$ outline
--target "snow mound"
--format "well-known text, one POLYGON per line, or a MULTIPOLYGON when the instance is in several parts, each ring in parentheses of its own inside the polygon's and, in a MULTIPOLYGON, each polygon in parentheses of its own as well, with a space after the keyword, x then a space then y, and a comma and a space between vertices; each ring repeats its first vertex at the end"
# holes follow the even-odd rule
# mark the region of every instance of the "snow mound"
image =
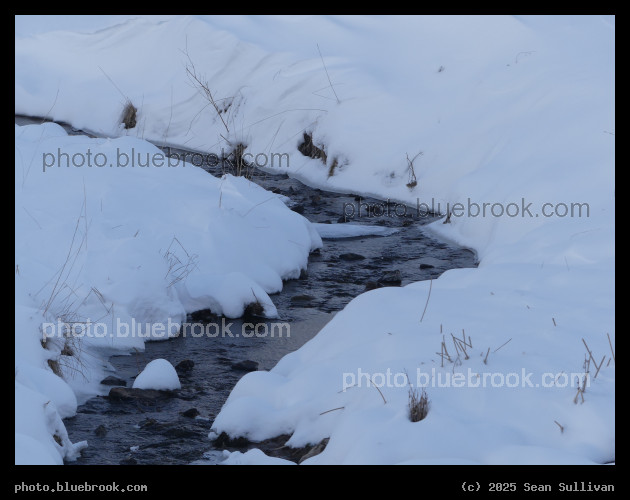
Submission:
POLYGON ((164 359, 155 359, 149 363, 134 381, 132 388, 137 389, 173 390, 181 389, 181 385, 179 378, 175 369, 170 362, 164 359))

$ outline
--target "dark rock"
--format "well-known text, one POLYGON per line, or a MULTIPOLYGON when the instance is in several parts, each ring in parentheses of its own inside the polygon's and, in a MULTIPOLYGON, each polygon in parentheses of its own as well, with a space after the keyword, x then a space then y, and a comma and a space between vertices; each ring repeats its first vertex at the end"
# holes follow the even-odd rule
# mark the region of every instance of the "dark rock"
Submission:
POLYGON ((232 364, 231 366, 232 370, 245 371, 249 372, 258 370, 258 368, 259 364, 257 362, 249 360, 245 360, 240 362, 232 364))
POLYGON ((124 459, 119 462, 120 465, 137 465, 137 463, 138 463, 136 459, 132 457, 129 457, 124 459))
POLYGON ((434 266, 430 264, 421 263, 419 267, 421 269, 430 269, 434 268, 434 266))
POLYGON ((181 413, 182 415, 183 416, 189 418, 193 418, 199 415, 201 413, 195 408, 191 408, 181 413))
POLYGON ((304 132, 303 135, 303 142, 298 145, 298 150, 304 155, 316 159, 321 159, 325 165, 327 161, 327 156, 323 149, 318 147, 313 143, 313 139, 311 134, 304 132))
POLYGON ((190 313, 190 317, 193 321, 200 322, 211 322, 216 320, 217 316, 208 308, 200 310, 190 313))
POLYGON ((299 459, 298 464, 300 464, 307 459, 317 455, 323 452, 329 442, 329 438, 325 438, 319 443, 315 445, 306 453, 299 459))
POLYGON ((353 253, 346 253, 339 255, 339 259, 347 261, 353 261, 364 260, 365 258, 364 256, 359 254, 353 253))
POLYGON ((379 284, 392 286, 393 285, 400 285, 402 281, 401 274, 399 270, 394 270, 384 274, 378 281, 379 284))
POLYGON ((328 220, 324 220, 319 223, 326 224, 332 224, 332 221, 328 220))
POLYGON ((302 280, 307 280, 308 278, 308 272, 306 269, 302 269, 300 273, 299 279, 302 280))
POLYGON ((347 216, 344 216, 340 217, 337 221, 337 223, 347 223, 348 221, 346 217, 347 216))
POLYGON ((365 286, 365 290, 363 291, 368 291, 379 288, 381 287, 378 282, 372 281, 368 281, 365 286))
POLYGON ((252 302, 245 307, 243 315, 245 317, 264 317, 264 307, 258 302, 252 302))
POLYGON ((250 442, 247 438, 243 437, 231 438, 227 433, 223 432, 213 441, 213 447, 219 449, 228 447, 237 448, 244 448, 248 446, 250 442))
POLYGON ((178 375, 190 373, 193 369, 195 362, 189 359, 185 359, 177 364, 175 367, 176 372, 177 371, 178 375))
POLYGON ((291 207, 290 206, 291 210, 297 213, 302 214, 304 213, 305 209, 304 205, 298 204, 300 205, 295 205, 291 207))
POLYGON ((298 295, 291 297, 291 302, 295 303, 296 302, 306 302, 310 301, 315 300, 315 297, 310 295, 304 294, 302 295, 298 295))
POLYGON ((388 250, 388 254, 379 256, 372 259, 373 260, 379 263, 393 262, 396 261, 400 260, 401 258, 400 256, 392 253, 392 250, 388 250))
POLYGON ((114 386, 126 386, 126 381, 122 379, 113 376, 109 376, 99 382, 103 385, 114 386))
POLYGON ((95 435, 99 437, 104 437, 107 433, 107 429, 104 425, 100 424, 94 431, 95 435))
POLYGON ((402 224, 403 227, 408 227, 412 225, 413 223, 413 221, 409 219, 407 219, 403 221, 402 224))
POLYGON ((199 438, 199 431, 188 428, 173 427, 169 427, 161 434, 169 438, 183 439, 188 438, 199 438))
MULTIPOLYGON (((327 438, 316 444, 308 444, 300 448, 286 446, 286 442, 292 437, 286 433, 275 437, 261 441, 256 443, 256 447, 269 456, 286 459, 298 463, 303 461, 322 452, 328 443, 329 439, 327 438)), ((214 447, 217 447, 215 440, 214 447)))
POLYGON ((176 396, 176 391, 168 391, 149 389, 139 389, 120 387, 113 387, 110 391, 108 396, 110 400, 115 401, 127 402, 128 401, 153 401, 170 398, 176 396))
POLYGON ((319 248, 313 249, 310 253, 311 256, 317 256, 321 255, 321 249, 319 248))
POLYGON ((161 430, 164 428, 164 424, 163 424, 159 422, 155 419, 150 417, 146 417, 139 425, 142 429, 146 429, 161 430))

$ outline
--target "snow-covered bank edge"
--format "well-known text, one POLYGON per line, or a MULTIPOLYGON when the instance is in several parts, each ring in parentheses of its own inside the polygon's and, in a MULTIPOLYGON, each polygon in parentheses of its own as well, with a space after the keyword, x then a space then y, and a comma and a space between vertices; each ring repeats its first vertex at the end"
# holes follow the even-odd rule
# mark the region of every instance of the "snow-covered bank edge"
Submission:
POLYGON ((75 458, 86 443, 71 444, 61 419, 74 415, 78 403, 105 390, 98 382, 111 370, 106 358, 111 354, 143 349, 146 340, 163 340, 177 334, 188 313, 207 308, 230 318, 240 317, 248 304, 259 303, 265 316, 272 318, 278 314, 269 294, 281 291, 283 280, 297 278, 306 267, 310 251, 323 245, 320 236, 305 218, 287 208, 281 198, 242 178, 228 176, 218 179, 193 166, 180 163, 173 167, 65 167, 64 157, 113 159, 119 155, 162 155, 156 147, 137 138, 97 139, 69 135, 57 124, 15 126, 16 261, 15 400, 16 463, 58 464, 75 458))

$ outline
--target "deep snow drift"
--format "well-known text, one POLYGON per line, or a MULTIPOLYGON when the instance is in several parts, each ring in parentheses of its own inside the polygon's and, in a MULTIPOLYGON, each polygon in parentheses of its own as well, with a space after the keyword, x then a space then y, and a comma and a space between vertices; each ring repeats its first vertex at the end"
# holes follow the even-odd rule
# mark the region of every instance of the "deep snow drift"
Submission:
MULTIPOLYGON (((296 447, 331 437, 324 452, 304 463, 601 463, 614 459, 614 363, 607 333, 614 346, 614 17, 555 17, 464 16, 458 17, 220 17, 130 19, 108 27, 79 19, 57 32, 44 33, 38 20, 19 19, 16 43, 16 113, 47 116, 111 136, 127 135, 214 153, 240 142, 261 163, 324 188, 398 200, 413 207, 422 202, 442 213, 453 210, 449 224, 435 223, 428 228, 478 251, 480 268, 449 271, 433 282, 375 290, 357 297, 307 345, 282 360, 272 371, 248 374, 238 383, 214 425, 216 430, 257 440, 289 432, 296 447), (405 371, 411 383, 426 386, 431 408, 423 421, 411 423, 407 417, 408 386, 400 382, 405 371), (306 131, 326 154, 326 162, 304 157, 297 149, 306 131), (126 98, 138 107, 138 125, 125 131, 118 122, 126 98), (590 387, 580 396, 575 380, 584 368, 586 344, 592 354, 590 387), (187 75, 186 67, 207 83, 222 112, 218 113, 187 75), (413 163, 418 185, 408 188, 412 175, 407 159, 421 152, 413 163), (271 166, 272 153, 287 155, 289 161, 271 166), (453 387, 456 373, 466 378, 465 387, 453 387), (448 374, 452 377, 451 387, 439 386, 448 374), (443 362, 442 340, 450 353, 443 362), (487 204, 485 216, 476 210, 487 204)), ((41 187, 16 205, 17 237, 35 231, 65 235, 44 245, 49 272, 31 269, 32 277, 52 276, 64 260, 84 195, 81 180, 74 186, 73 199, 56 200, 65 222, 43 209, 33 214, 39 198, 55 198, 46 173, 41 187)), ((304 248, 293 256, 289 270, 273 251, 243 273, 268 292, 282 273, 290 274, 303 265, 314 236, 300 220, 304 248)), ((172 201, 186 224, 202 226, 204 218, 190 221, 187 206, 216 211, 218 196, 207 206, 186 193, 171 192, 176 174, 164 186, 159 179, 150 187, 172 201)), ((162 209, 157 193, 127 227, 115 255, 125 261, 135 254, 133 233, 162 209)), ((200 296, 221 300, 216 288, 190 275, 177 299, 188 307, 200 296)), ((233 254, 222 249, 225 238, 183 242, 188 252, 233 254)), ((131 285, 122 287, 114 277, 127 305, 143 286, 126 274, 135 263, 125 262, 121 272, 131 285)), ((41 319, 32 315, 35 305, 22 312, 16 290, 17 312, 25 331, 35 331, 41 319)), ((101 187, 87 186, 88 217, 97 215, 101 187)), ((162 290, 158 317, 176 313, 180 305, 162 290)), ((91 270, 102 294, 106 284, 100 251, 91 270)), ((167 248, 173 232, 166 219, 154 227, 167 248)), ((119 240, 113 222, 101 228, 106 242, 119 240)), ((223 185, 224 194, 247 188, 232 178, 223 185)), ((232 463, 256 462, 260 455, 251 452, 232 463)), ((96 233, 96 221, 89 226, 90 250, 96 233)), ((25 174, 16 169, 16 194, 25 174)), ((244 302, 247 284, 233 294, 244 302)), ((282 233, 261 241, 290 239, 282 233)), ((32 294, 44 283, 23 288, 32 294)), ((30 148, 21 164, 30 164, 30 148)), ((36 183, 32 170, 25 183, 36 183)), ((242 272, 238 258, 232 272, 242 272)))

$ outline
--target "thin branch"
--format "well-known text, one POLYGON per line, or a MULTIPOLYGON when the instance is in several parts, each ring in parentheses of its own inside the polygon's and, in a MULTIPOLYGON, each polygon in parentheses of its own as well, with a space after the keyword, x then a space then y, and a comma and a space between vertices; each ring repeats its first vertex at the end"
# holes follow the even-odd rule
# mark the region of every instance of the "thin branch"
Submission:
POLYGON ((334 94, 338 104, 340 104, 340 101, 337 95, 331 80, 320 49, 318 44, 317 43, 317 48, 324 68, 331 88, 334 94))
POLYGON ((334 411, 339 410, 345 409, 345 407, 343 405, 342 407, 334 408, 323 412, 319 414, 320 416, 334 411))
POLYGON ((373 386, 377 389, 382 398, 384 402, 384 404, 387 404, 387 402, 383 394, 378 386, 374 384, 370 376, 370 381, 371 381, 373 386))
POLYGON ((611 340, 609 333, 607 333, 607 335, 611 351, 612 355, 612 360, 615 361, 615 355, 611 340))
POLYGON ((495 353, 504 346, 509 343, 512 339, 511 337, 510 339, 495 350, 492 352, 495 353))
POLYGON ((427 307, 429 302, 430 297, 432 288, 432 278, 430 281, 430 286, 427 298, 423 312, 420 321, 421 323, 423 319, 426 312, 427 307))
POLYGON ((103 67, 99 66, 98 67, 101 71, 112 84, 119 92, 123 97, 126 101, 130 101, 130 100, 115 83, 110 77, 102 68, 103 67))

